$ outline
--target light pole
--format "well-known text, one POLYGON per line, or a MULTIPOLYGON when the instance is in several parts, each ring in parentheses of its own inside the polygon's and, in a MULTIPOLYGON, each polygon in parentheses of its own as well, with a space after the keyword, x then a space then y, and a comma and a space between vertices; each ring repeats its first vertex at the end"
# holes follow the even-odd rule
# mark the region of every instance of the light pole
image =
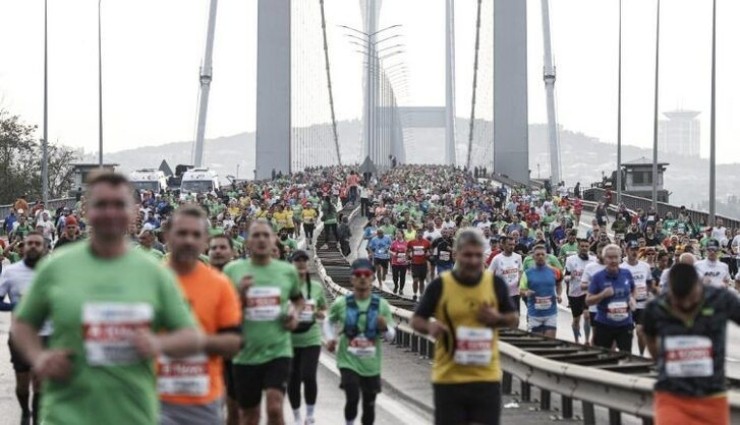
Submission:
POLYGON ((48 161, 48 0, 44 0, 44 92, 43 115, 42 165, 42 197, 45 208, 48 208, 49 192, 48 161))
POLYGON ((622 119, 622 4, 622 0, 619 0, 619 21, 618 74, 618 100, 617 123, 617 166, 616 181, 617 205, 621 205, 622 191, 622 158, 621 133, 622 127, 621 123, 622 119))
POLYGON ((101 7, 102 0, 98 0, 98 74, 99 106, 99 153, 98 164, 101 169, 103 166, 103 104, 102 81, 102 52, 101 7))
POLYGON ((706 223, 710 226, 714 226, 716 218, 716 15, 717 1, 713 0, 712 19, 712 44, 711 67, 711 95, 710 130, 710 165, 709 188, 709 223, 706 223))
POLYGON ((659 53, 660 43, 660 0, 657 0, 656 29, 656 41, 655 64, 655 92, 654 107, 653 140, 653 153, 652 176, 652 206, 657 213, 657 200, 658 170, 658 116, 659 94, 659 73, 660 57, 659 53))

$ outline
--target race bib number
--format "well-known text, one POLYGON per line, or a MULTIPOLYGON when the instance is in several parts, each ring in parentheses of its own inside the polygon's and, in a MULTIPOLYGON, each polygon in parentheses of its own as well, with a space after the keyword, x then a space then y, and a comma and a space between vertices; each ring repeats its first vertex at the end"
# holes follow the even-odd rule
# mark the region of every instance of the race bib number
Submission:
POLYGON ((712 343, 710 338, 703 336, 667 336, 664 341, 665 359, 665 364, 666 372, 669 377, 709 377, 713 375, 714 371, 712 343))
POLYGON ((271 321, 276 320, 280 317, 281 311, 281 292, 279 288, 273 287, 250 287, 247 292, 247 296, 245 312, 245 319, 252 321, 271 321))
POLYGON ((375 341, 369 340, 363 335, 361 335, 349 341, 348 346, 348 352, 352 355, 359 358, 373 358, 376 354, 376 346, 375 341))
POLYGON ((546 297, 535 297, 535 309, 538 310, 547 310, 551 308, 552 306, 552 298, 553 297, 550 296, 546 297))
POLYGON ((492 357, 493 347, 493 330, 489 328, 476 328, 460 326, 456 330, 456 349, 454 359, 456 364, 460 365, 479 366, 489 366, 492 357))
POLYGON ((607 318, 612 321, 619 322, 623 321, 629 318, 630 310, 627 302, 615 302, 617 301, 608 303, 607 312, 607 318))
POLYGON ((83 335, 87 363, 91 366, 102 366, 123 365, 135 363, 141 360, 130 339, 138 329, 149 329, 153 318, 153 309, 151 305, 144 303, 122 303, 90 302, 83 305, 82 315, 83 335))
POLYGON ((316 300, 308 299, 310 300, 305 300, 304 307, 298 317, 299 322, 311 323, 315 320, 316 304, 316 300))
POLYGON ((426 255, 425 254, 425 249, 422 247, 415 247, 414 246, 413 251, 414 256, 418 257, 426 255))
POLYGON ((450 261, 450 252, 446 251, 442 251, 439 253, 439 257, 440 261, 446 262, 450 261))
POLYGON ((210 387, 210 377, 208 371, 208 359, 206 355, 202 354, 181 359, 172 359, 165 356, 160 356, 157 384, 159 394, 174 396, 203 396, 207 395, 210 387))
POLYGON ((635 289, 635 299, 638 301, 643 301, 647 299, 648 297, 647 285, 643 284, 636 284, 635 289))
POLYGON ((396 256, 396 260, 400 263, 406 263, 407 259, 406 253, 398 253, 396 256))

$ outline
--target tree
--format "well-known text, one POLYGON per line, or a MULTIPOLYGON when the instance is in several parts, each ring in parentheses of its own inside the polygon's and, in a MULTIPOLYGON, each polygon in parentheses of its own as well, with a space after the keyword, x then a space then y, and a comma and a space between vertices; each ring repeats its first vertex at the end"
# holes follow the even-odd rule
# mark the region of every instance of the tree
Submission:
MULTIPOLYGON (((0 182, 0 204, 10 204, 22 195, 26 195, 29 200, 40 199, 42 194, 41 173, 41 166, 42 152, 41 145, 34 137, 38 126, 23 123, 19 116, 10 114, 7 110, 0 109, 0 182)), ((65 146, 49 144, 49 186, 51 198, 66 196, 72 185, 72 163, 75 158, 74 152, 65 146)))

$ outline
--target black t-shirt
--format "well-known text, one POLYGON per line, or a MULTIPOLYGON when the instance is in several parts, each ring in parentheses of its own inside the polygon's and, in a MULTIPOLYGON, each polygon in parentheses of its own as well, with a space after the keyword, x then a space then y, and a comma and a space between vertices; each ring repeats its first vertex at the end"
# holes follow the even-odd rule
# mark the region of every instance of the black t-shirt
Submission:
MULTIPOLYGON (((427 286, 423 295, 416 309, 415 314, 427 319, 433 316, 442 294, 442 281, 441 277, 437 277, 427 286)), ((511 302, 507 285, 500 277, 495 276, 493 284, 496 297, 498 304, 498 311, 503 314, 515 311, 514 307, 511 302)), ((458 282, 463 285, 472 287, 481 283, 481 279, 469 280, 462 279, 456 271, 452 271, 453 275, 458 282)))

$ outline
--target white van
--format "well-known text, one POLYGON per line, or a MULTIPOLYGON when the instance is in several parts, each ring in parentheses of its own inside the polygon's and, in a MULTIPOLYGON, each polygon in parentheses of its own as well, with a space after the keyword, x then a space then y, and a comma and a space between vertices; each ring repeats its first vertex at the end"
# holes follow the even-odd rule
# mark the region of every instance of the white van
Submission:
POLYGON ((218 190, 220 186, 218 175, 215 171, 205 168, 195 168, 185 172, 182 177, 182 180, 180 190, 182 195, 191 193, 198 194, 202 194, 218 190))
POLYGON ((140 191, 151 191, 155 193, 158 193, 163 190, 167 190, 167 180, 163 172, 155 169, 141 169, 131 173, 129 179, 134 188, 140 191))

